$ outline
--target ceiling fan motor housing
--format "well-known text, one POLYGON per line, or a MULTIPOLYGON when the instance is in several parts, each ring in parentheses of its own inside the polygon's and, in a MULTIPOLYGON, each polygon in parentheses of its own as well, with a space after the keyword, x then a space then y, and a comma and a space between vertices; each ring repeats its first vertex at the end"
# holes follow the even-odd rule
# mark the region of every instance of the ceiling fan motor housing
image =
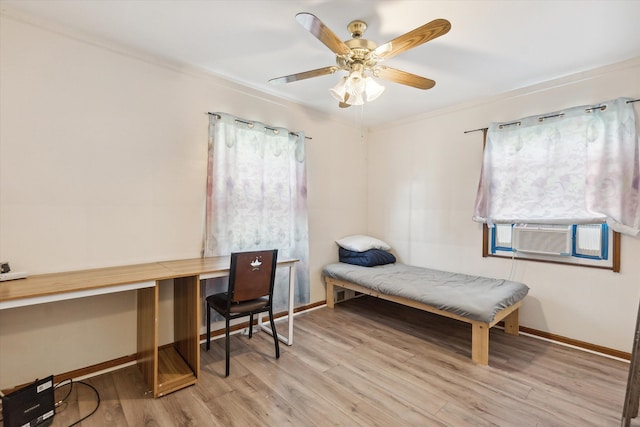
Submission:
POLYGON ((337 56, 337 62, 339 66, 347 68, 355 61, 359 61, 368 67, 374 66, 377 62, 370 57, 370 53, 377 48, 377 44, 369 40, 360 38, 355 38, 345 41, 345 43, 351 50, 349 54, 344 56, 340 55, 337 56))

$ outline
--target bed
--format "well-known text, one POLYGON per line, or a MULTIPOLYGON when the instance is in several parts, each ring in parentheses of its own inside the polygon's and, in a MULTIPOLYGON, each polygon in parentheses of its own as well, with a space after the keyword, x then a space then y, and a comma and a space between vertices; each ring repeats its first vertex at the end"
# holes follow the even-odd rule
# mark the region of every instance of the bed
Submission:
POLYGON ((327 306, 333 308, 335 303, 334 294, 334 287, 344 288, 451 318, 471 324, 472 332, 471 358, 475 363, 487 365, 489 357, 489 329, 500 322, 504 322, 504 330, 507 334, 518 335, 519 329, 519 309, 529 289, 526 285, 517 282, 450 272, 396 263, 389 263, 384 265, 364 266, 340 262, 324 266, 322 275, 326 286, 327 306))

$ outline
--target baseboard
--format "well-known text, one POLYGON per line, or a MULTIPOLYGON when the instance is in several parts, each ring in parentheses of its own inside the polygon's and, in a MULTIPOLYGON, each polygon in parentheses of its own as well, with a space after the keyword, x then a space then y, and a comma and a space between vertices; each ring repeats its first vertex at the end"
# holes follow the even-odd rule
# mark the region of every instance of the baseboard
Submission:
MULTIPOLYGON (((519 331, 522 333, 533 337, 550 341, 559 344, 571 346, 581 350, 596 353, 605 356, 619 359, 629 361, 631 360, 631 353, 625 352, 611 348, 590 343, 539 330, 519 325, 519 331)), ((343 302, 352 298, 346 298, 340 301, 335 300, 335 303, 343 302)), ((504 322, 498 322, 497 327, 504 327, 504 322)), ((360 296, 359 294, 354 297, 360 296)))
MULTIPOLYGON (((93 365, 59 374, 54 375, 54 383, 57 384, 63 381, 72 379, 77 380, 104 372, 121 368, 136 361, 137 359, 136 354, 132 354, 93 365)), ((2 393, 6 394, 30 384, 26 383, 7 389, 3 389, 2 393)))
MULTIPOLYGON (((539 330, 527 327, 520 326, 519 331, 535 338, 539 338, 562 344, 568 345, 580 349, 628 361, 632 358, 630 353, 586 342, 539 330)), ((120 368, 137 361, 137 355, 133 354, 93 365, 59 374, 53 376, 55 383, 71 379, 77 379, 120 368)), ((299 307, 294 309, 294 314, 300 313, 320 307, 326 304, 326 300, 299 307)), ((232 326, 230 331, 234 332, 248 327, 250 322, 246 321, 232 326)), ((221 328, 211 332, 212 337, 222 336, 225 330, 221 328)), ((289 312, 285 311, 274 314, 274 319, 276 320, 287 316, 289 312)), ((27 384, 22 384, 9 389, 2 390, 2 393, 6 394, 27 384)), ((201 334, 200 339, 202 341, 206 340, 206 334, 201 334)), ((166 347, 172 345, 171 343, 161 347, 166 347)), ((498 325, 502 325, 501 321, 498 325)))
MULTIPOLYGON (((124 367, 129 364, 135 363, 137 359, 137 354, 133 354, 125 356, 78 369, 59 374, 54 374, 54 382, 57 384, 63 381, 72 379, 77 380, 124 367)), ((325 301, 318 302, 299 307, 294 309, 294 315, 306 311, 325 305, 325 301)), ((230 331, 234 332, 248 327, 249 322, 247 321, 232 326, 230 331)), ((28 384, 21 384, 10 388, 1 390, 3 394, 7 394, 28 384)), ((211 337, 218 337, 224 335, 224 328, 212 330, 211 337)), ((274 320, 288 316, 288 311, 285 311, 274 314, 274 320)), ((206 334, 201 334, 200 338, 201 342, 206 340, 206 334)), ((160 349, 173 345, 173 343, 160 346, 160 349)))
POLYGON ((519 331, 535 337, 545 339, 554 342, 564 344, 584 350, 612 357, 630 361, 631 357, 630 353, 582 341, 531 328, 520 326, 519 331))

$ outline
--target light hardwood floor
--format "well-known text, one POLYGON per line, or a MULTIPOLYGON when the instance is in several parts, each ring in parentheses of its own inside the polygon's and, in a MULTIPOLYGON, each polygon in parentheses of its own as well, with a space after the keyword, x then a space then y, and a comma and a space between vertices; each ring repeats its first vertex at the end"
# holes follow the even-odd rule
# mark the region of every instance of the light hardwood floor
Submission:
MULTIPOLYGON (((85 380, 99 389, 101 401, 98 411, 80 425, 85 426, 326 426, 568 426, 619 426, 629 364, 525 336, 510 336, 497 329, 491 332, 489 366, 474 365, 470 359, 470 325, 373 298, 365 297, 336 305, 334 310, 323 308, 298 315, 295 320, 295 339, 292 348, 281 344, 281 358, 275 360, 272 338, 264 333, 255 333, 252 339, 239 335, 232 336, 231 376, 224 379, 224 340, 215 340, 209 353, 202 347, 200 381, 195 385, 156 400, 148 396, 138 368, 132 366, 85 380)), ((91 411, 95 405, 94 392, 78 383, 73 389, 67 406, 54 417, 54 426, 66 426, 91 411)))

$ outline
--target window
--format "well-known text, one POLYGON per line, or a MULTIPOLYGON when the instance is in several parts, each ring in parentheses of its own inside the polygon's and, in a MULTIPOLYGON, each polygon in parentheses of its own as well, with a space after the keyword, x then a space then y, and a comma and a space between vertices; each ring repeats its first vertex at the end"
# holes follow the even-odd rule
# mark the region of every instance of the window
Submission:
MULTIPOLYGON (((234 252, 270 249, 277 248, 279 257, 301 260, 295 266, 296 290, 293 302, 298 305, 308 303, 310 296, 310 278, 308 268, 308 224, 306 178, 305 139, 303 133, 293 133, 286 129, 267 126, 258 122, 252 122, 224 113, 210 113, 205 232, 203 243, 203 256, 227 255, 234 252)), ((283 269, 277 273, 274 295, 274 308, 279 309, 286 308, 288 300, 289 278, 283 269)), ((223 291, 224 284, 212 284, 207 294, 223 291)))
MULTIPOLYGON (((473 219, 491 225, 499 223, 593 224, 606 223, 616 231, 633 236, 640 236, 640 189, 637 184, 640 174, 640 142, 637 137, 634 111, 629 100, 620 98, 593 106, 579 106, 548 114, 531 116, 506 123, 492 123, 485 134, 486 142, 473 219)), ((594 230, 580 230, 583 240, 594 230)))
POLYGON ((489 256, 586 266, 620 271, 620 233, 636 236, 640 235, 640 190, 637 185, 640 160, 640 141, 637 136, 634 112, 631 103, 637 101, 620 98, 595 105, 574 107, 548 114, 532 116, 504 123, 492 123, 490 127, 484 129, 484 153, 473 219, 483 224, 483 257, 489 256))
POLYGON ((605 224, 585 224, 563 225, 539 224, 497 224, 491 228, 485 226, 483 255, 537 261, 577 265, 609 269, 619 272, 619 234, 613 231, 605 224))

